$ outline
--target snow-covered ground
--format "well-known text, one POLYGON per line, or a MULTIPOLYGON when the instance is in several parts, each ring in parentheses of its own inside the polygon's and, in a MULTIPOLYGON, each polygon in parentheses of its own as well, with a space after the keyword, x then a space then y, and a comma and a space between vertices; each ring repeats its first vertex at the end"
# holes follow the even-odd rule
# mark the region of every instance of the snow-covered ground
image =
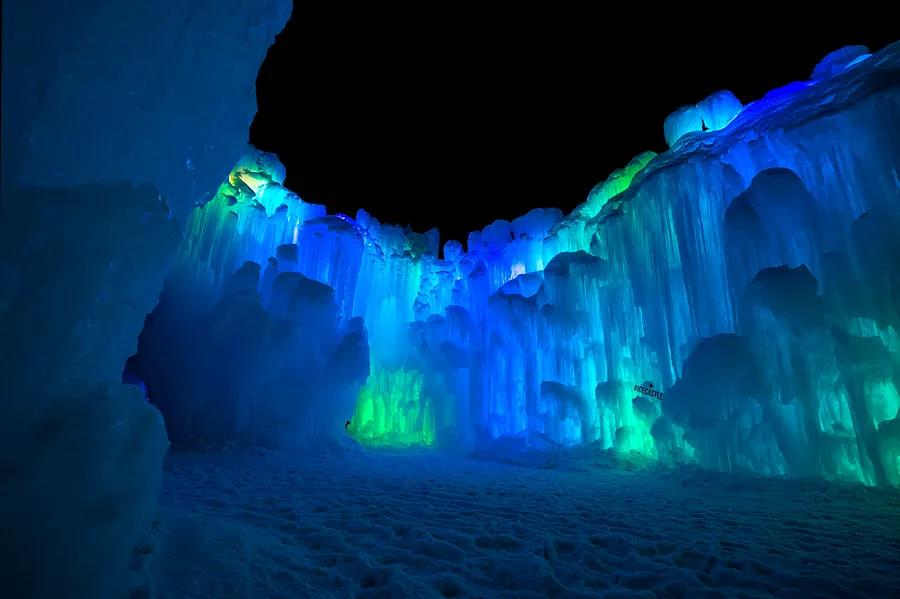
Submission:
POLYGON ((614 597, 797 597, 900 596, 900 492, 808 480, 794 481, 712 473, 694 469, 667 472, 612 467, 596 459, 565 461, 552 468, 528 467, 425 452, 349 451, 324 457, 308 457, 258 450, 168 454, 159 517, 143 568, 153 593, 166 597, 326 597, 330 596, 453 597, 605 596, 614 597))

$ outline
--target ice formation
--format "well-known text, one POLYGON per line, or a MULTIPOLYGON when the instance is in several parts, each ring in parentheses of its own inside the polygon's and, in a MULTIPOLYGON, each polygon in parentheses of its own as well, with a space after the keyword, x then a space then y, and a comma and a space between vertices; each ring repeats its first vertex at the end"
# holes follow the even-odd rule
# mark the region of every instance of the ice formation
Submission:
POLYGON ((664 133, 666 141, 669 147, 674 146, 676 142, 689 133, 698 132, 703 131, 703 115, 701 111, 697 106, 688 105, 679 108, 672 113, 665 119, 664 126, 664 133))
MULTIPOLYGON (((310 345, 295 358, 316 372, 310 390, 284 385, 278 405, 302 402, 298 394, 314 392, 330 378, 350 386, 336 395, 343 410, 347 390, 361 383, 348 430, 359 441, 375 444, 422 444, 466 449, 519 435, 535 444, 591 444, 669 461, 689 461, 719 469, 861 481, 868 484, 900 484, 900 397, 897 392, 900 313, 900 250, 895 233, 900 218, 900 47, 896 43, 848 69, 827 68, 816 82, 797 82, 743 107, 729 92, 720 92, 667 118, 664 131, 672 149, 660 155, 646 152, 594 188, 585 203, 566 216, 556 210, 535 210, 511 222, 499 221, 469 236, 466 248, 451 240, 439 254, 437 231, 422 234, 380 223, 362 210, 353 219, 304 202, 282 186, 283 171, 272 156, 258 153, 241 162, 211 201, 194 212, 160 311, 171 310, 169 325, 149 321, 143 338, 162 335, 157 347, 143 346, 135 360, 147 364, 165 358, 194 335, 190 324, 218 319, 237 277, 243 272, 257 322, 268 323, 286 311, 276 289, 286 272, 304 285, 317 280, 333 304, 327 317, 295 319, 291 335, 310 345), (343 335, 355 335, 340 358, 331 358, 343 335), (368 377, 361 362, 368 351, 368 377)), ((253 434, 257 392, 222 401, 218 383, 204 389, 211 404, 234 413, 232 432, 253 434)), ((271 365, 243 360, 244 337, 234 336, 229 360, 214 360, 216 370, 248 369, 256 386, 270 383, 271 365)), ((346 416, 330 408, 315 417, 316 426, 336 431, 346 416)), ((151 400, 164 404, 167 381, 145 376, 151 400)), ((230 309, 226 316, 241 322, 226 335, 253 334, 250 317, 230 309)), ((844 65, 863 54, 842 52, 825 62, 844 65)), ((273 361, 280 369, 291 360, 282 355, 273 361)), ((308 311, 305 298, 293 307, 308 311)))
POLYGON ((815 81, 827 78, 836 74, 842 70, 861 61, 870 56, 869 48, 857 44, 856 46, 846 46, 832 52, 827 55, 817 64, 812 73, 810 79, 815 81))
POLYGON ((723 90, 710 95, 694 106, 684 106, 671 113, 664 121, 664 136, 669 147, 673 146, 682 138, 691 133, 705 131, 717 131, 728 125, 742 109, 742 104, 729 90, 723 90))
POLYGON ((288 0, 231 0, 137 3, 102 0, 71 2, 8 0, 2 6, 2 198, 0 215, 0 524, 5 552, 0 564, 3 597, 105 597, 126 593, 136 565, 147 555, 143 541, 156 514, 162 459, 168 445, 162 419, 137 386, 122 383, 123 364, 135 350, 147 313, 153 309, 181 238, 176 220, 217 185, 246 148, 246 132, 256 108, 253 84, 265 53, 291 12, 288 0))
POLYGON ((178 220, 183 223, 196 202, 207 200, 244 150, 241 146, 256 111, 255 78, 269 47, 290 16, 292 2, 285 0, 198 0, 190 2, 122 2, 118 0, 80 0, 76 3, 61 3, 55 0, 10 0, 3 5, 3 156, 5 177, 22 186, 65 186, 104 182, 128 181, 134 184, 152 184, 165 196, 178 220))
POLYGON ((742 108, 741 102, 736 98, 732 92, 724 90, 710 95, 698 104, 697 107, 701 114, 705 130, 716 131, 723 128, 739 113, 742 108))
POLYGON ((146 534, 155 512, 163 456, 168 445, 159 412, 146 402, 137 386, 122 383, 122 363, 134 350, 147 311, 152 309, 180 236, 177 225, 168 216, 155 189, 118 184, 3 191, 3 214, 0 222, 0 268, 3 296, 0 300, 0 362, 3 366, 0 388, 0 523, 7 550, 0 565, 5 594, 21 597, 109 597, 122 578, 133 549, 146 534))

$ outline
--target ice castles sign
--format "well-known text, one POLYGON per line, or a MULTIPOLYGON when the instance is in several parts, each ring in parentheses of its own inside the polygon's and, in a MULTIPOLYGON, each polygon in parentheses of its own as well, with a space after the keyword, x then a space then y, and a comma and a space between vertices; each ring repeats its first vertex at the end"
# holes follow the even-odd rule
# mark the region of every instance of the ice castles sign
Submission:
POLYGON ((649 383, 645 386, 635 384, 633 388, 634 391, 650 397, 654 397, 660 400, 664 399, 664 394, 655 389, 653 383, 649 383))

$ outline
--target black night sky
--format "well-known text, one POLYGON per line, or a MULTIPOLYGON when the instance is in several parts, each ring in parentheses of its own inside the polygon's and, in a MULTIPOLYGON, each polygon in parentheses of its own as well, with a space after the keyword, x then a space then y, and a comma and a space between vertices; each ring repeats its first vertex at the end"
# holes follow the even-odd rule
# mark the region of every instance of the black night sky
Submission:
POLYGON ((259 111, 251 129, 250 143, 278 154, 288 169, 287 185, 308 201, 326 204, 330 212, 354 213, 362 206, 382 221, 410 225, 419 232, 437 225, 443 242, 451 237, 465 241, 466 234, 499 218, 512 219, 535 207, 555 206, 567 211, 583 201, 591 187, 643 150, 664 151, 663 120, 673 110, 721 89, 731 89, 745 104, 777 86, 807 77, 820 57, 846 44, 865 44, 875 51, 898 37, 889 17, 872 13, 855 23, 845 14, 835 14, 835 23, 811 22, 761 10, 757 17, 740 16, 741 5, 728 4, 730 16, 693 8, 689 12, 661 14, 645 2, 630 11, 612 13, 603 7, 564 10, 552 2, 535 9, 489 7, 490 3, 421 3, 419 8, 351 10, 341 3, 297 2, 293 16, 262 65, 257 83, 259 111))

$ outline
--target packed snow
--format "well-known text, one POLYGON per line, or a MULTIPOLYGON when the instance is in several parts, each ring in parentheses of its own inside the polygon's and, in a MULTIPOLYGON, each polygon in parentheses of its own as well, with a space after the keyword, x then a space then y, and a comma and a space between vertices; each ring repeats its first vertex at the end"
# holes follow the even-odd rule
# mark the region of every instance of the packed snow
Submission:
POLYGON ((317 457, 262 450, 169 453, 165 465, 160 517, 132 576, 161 597, 598 597, 888 597, 900 591, 900 491, 826 482, 716 473, 695 468, 656 470, 602 452, 506 463, 421 451, 348 450, 317 457))

